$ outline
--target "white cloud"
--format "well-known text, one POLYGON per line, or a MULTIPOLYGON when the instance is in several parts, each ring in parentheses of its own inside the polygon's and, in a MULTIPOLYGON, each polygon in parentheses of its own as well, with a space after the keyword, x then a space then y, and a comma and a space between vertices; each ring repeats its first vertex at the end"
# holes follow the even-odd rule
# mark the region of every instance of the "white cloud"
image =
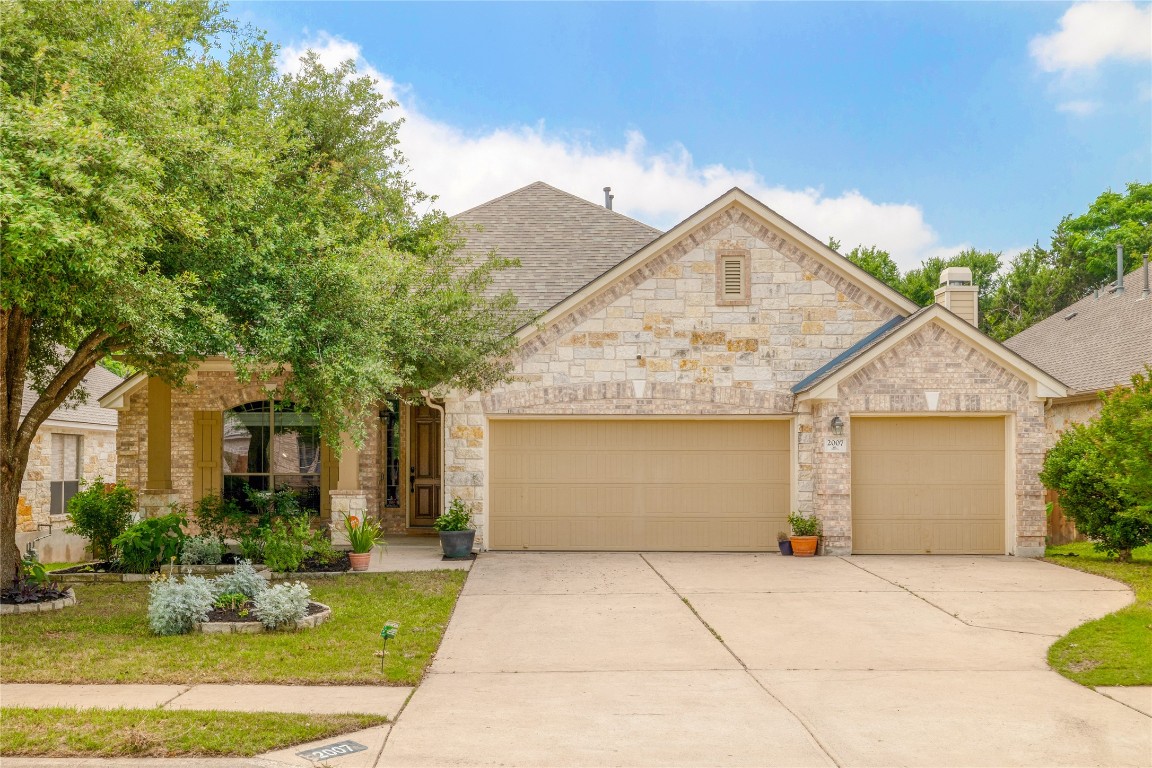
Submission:
POLYGON ((1134 2, 1082 2, 1074 5, 1060 18, 1058 30, 1046 35, 1040 35, 1030 40, 1030 53, 1042 70, 1050 72, 1068 72, 1092 68, 1108 59, 1135 61, 1152 60, 1152 5, 1139 6, 1134 2))
POLYGON ((1058 112, 1059 111, 1081 117, 1088 116, 1096 112, 1101 106, 1099 102, 1091 100, 1068 100, 1057 105, 1058 112))
POLYGON ((511 126, 477 134, 421 114, 411 89, 400 85, 363 60, 359 45, 321 32, 309 41, 283 49, 279 64, 284 71, 297 70, 299 57, 308 49, 316 51, 327 68, 347 59, 356 59, 358 70, 377 79, 380 92, 401 105, 389 115, 406 119, 399 137, 418 187, 439 197, 438 206, 454 214, 538 180, 601 204, 604 186, 613 186, 615 210, 665 230, 737 185, 824 242, 831 234, 841 241, 845 251, 859 243, 888 249, 903 270, 917 265, 927 255, 953 255, 966 245, 944 246, 919 207, 911 203, 875 202, 854 189, 829 197, 821 188, 790 189, 769 182, 757 173, 718 165, 698 165, 683 145, 664 150, 651 148, 640 131, 627 131, 620 146, 596 149, 584 141, 550 133, 543 124, 511 126))

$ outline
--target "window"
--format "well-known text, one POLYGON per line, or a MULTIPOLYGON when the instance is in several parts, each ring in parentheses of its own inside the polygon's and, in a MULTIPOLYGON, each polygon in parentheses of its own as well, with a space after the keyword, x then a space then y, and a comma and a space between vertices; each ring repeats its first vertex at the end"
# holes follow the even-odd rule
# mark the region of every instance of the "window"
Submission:
POLYGON ((255 511, 249 499, 249 489, 260 491, 290 489, 297 493, 301 507, 315 514, 320 512, 320 482, 321 440, 318 426, 312 414, 295 410, 291 404, 262 401, 245 404, 223 412, 223 497, 237 501, 242 507, 255 511))
POLYGON ((745 305, 750 303, 749 252, 744 251, 722 251, 717 256, 716 299, 718 305, 745 305))
POLYGON ((82 464, 82 435, 52 433, 51 437, 50 454, 51 471, 50 488, 50 515, 61 515, 66 513, 68 501, 78 491, 82 464))
POLYGON ((382 409, 380 413, 384 452, 383 463, 384 469, 385 507, 399 507, 400 477, 400 404, 398 400, 389 400, 389 408, 382 409))

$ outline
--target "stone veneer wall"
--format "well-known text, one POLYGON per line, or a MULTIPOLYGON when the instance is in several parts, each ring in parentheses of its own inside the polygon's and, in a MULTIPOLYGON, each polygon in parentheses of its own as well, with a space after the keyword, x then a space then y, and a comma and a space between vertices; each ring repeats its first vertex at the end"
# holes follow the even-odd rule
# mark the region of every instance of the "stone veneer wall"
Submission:
MULTIPOLYGON (((226 410, 244 403, 266 399, 265 388, 273 388, 281 382, 276 380, 266 383, 240 383, 234 373, 226 371, 198 371, 190 375, 186 388, 173 388, 171 400, 172 416, 171 441, 171 489, 143 490, 147 480, 148 437, 147 432, 147 387, 142 388, 130 397, 127 408, 120 412, 118 470, 119 478, 140 492, 142 510, 152 513, 172 501, 191 506, 193 485, 193 415, 195 411, 226 410)), ((379 432, 374 418, 367 432, 367 440, 359 455, 359 483, 369 510, 377 509, 380 474, 378 464, 379 432)), ((394 520, 386 520, 390 531, 398 530, 394 520)))
POLYGON ((851 552, 851 414, 882 413, 935 415, 950 413, 1000 413, 1013 417, 1015 445, 1007 444, 1006 450, 1015 456, 1015 542, 1007 542, 1017 554, 1029 556, 1043 553, 1045 530, 1044 490, 1037 477, 1045 451, 1044 404, 1029 397, 1029 384, 996 363, 964 339, 937 323, 930 323, 839 384, 837 400, 815 403, 801 420, 814 439, 802 442, 799 459, 802 476, 813 476, 816 487, 816 511, 825 523, 825 550, 836 555, 851 552), (850 450, 845 454, 816 454, 815 447, 831 434, 830 420, 840 414, 850 450), (939 392, 937 408, 930 409, 926 392, 939 392))
MULTIPOLYGON (((516 380, 485 393, 462 396, 455 392, 446 399, 445 504, 455 496, 475 503, 479 543, 483 545, 486 531, 484 505, 488 417, 503 414, 602 414, 607 415, 792 414, 792 386, 897 313, 861 287, 839 275, 735 205, 722 212, 530 340, 518 350, 515 363, 516 380), (716 255, 722 251, 748 251, 751 265, 751 301, 746 307, 716 305, 716 255)), ((811 478, 801 478, 798 488, 800 508, 812 509, 814 489, 811 478)))
POLYGON ((30 448, 28 464, 21 483, 17 509, 17 531, 33 532, 38 530, 37 525, 51 523, 65 525, 65 515, 50 516, 51 500, 50 484, 52 479, 52 434, 80 435, 82 439, 81 474, 84 481, 92 481, 99 476, 112 483, 117 473, 116 432, 110 429, 100 430, 58 426, 42 426, 34 437, 30 448))
POLYGON ((1055 402, 1047 409, 1045 416, 1046 437, 1045 450, 1050 449, 1058 439, 1061 433, 1074 424, 1086 423, 1100 413, 1103 403, 1099 396, 1091 399, 1055 402))

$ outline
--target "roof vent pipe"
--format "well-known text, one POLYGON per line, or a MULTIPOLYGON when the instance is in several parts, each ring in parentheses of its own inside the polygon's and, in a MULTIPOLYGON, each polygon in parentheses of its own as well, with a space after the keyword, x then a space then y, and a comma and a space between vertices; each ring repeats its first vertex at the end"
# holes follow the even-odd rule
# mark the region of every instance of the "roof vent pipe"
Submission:
POLYGON ((1143 287, 1141 299, 1147 299, 1150 294, 1149 271, 1149 265, 1148 254, 1146 253, 1143 258, 1143 287))
POLYGON ((603 188, 605 199, 604 206, 609 210, 613 210, 613 203, 614 195, 611 194, 611 187, 607 186, 603 188))
POLYGON ((1123 245, 1118 243, 1116 247, 1117 261, 1117 277, 1115 285, 1115 293, 1119 294, 1124 291, 1124 268, 1123 245))

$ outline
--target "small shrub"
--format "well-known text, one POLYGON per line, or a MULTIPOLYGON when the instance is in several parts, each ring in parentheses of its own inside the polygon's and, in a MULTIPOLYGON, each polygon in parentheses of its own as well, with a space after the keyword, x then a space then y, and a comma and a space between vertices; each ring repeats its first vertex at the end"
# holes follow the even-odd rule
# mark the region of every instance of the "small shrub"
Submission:
POLYGON ((155 634, 164 636, 190 633, 195 622, 206 621, 214 603, 213 594, 208 581, 202 577, 188 576, 181 582, 164 578, 156 579, 150 586, 148 613, 149 625, 155 634))
POLYGON ((822 532, 822 525, 820 519, 814 514, 808 516, 798 511, 788 516, 788 521, 793 535, 798 536, 819 536, 822 532))
POLYGON ((277 572, 294 572, 299 570, 305 559, 307 543, 311 540, 312 534, 306 518, 300 518, 292 521, 274 520, 265 532, 263 553, 264 563, 270 569, 277 572))
POLYGON ((232 573, 223 574, 212 580, 209 584, 213 594, 217 596, 230 593, 238 593, 253 598, 268 587, 267 581, 257 573, 251 563, 246 560, 241 560, 236 566, 232 573))
POLYGON ((247 595, 236 592, 226 592, 215 597, 214 608, 225 610, 237 610, 241 608, 248 602, 249 598, 247 595))
POLYGON ((178 554, 185 537, 182 527, 186 522, 185 517, 177 510, 167 515, 144 520, 131 526, 112 542, 119 553, 119 561, 127 572, 146 573, 158 567, 178 554))
POLYGON ((180 562, 184 565, 215 565, 221 563, 224 551, 223 542, 214 536, 195 536, 184 539, 180 555, 180 562))
POLYGON ((272 629, 293 624, 306 616, 310 599, 310 589, 302 581, 289 584, 280 584, 263 591, 253 599, 255 613, 266 628, 272 629))
POLYGON ((438 517, 433 524, 434 529, 438 531, 462 531, 471 529, 472 509, 471 505, 458 498, 454 498, 448 510, 438 517))
POLYGON ((322 565, 332 564, 340 559, 344 553, 334 547, 331 541, 323 530, 314 530, 307 545, 307 552, 306 559, 322 565))
POLYGON ((131 522, 136 508, 136 500, 134 492, 126 486, 119 483, 107 490, 103 478, 98 477, 69 500, 67 511, 72 524, 65 530, 88 538, 92 544, 93 555, 100 560, 114 560, 114 548, 113 541, 125 531, 131 522))
POLYGON ((262 528, 244 536, 239 539, 240 550, 240 554, 243 559, 253 562, 264 563, 264 547, 265 545, 263 536, 265 532, 262 528))
POLYGON ((231 538, 237 540, 251 533, 256 521, 249 513, 242 509, 236 501, 213 495, 206 495, 197 502, 195 509, 195 519, 204 535, 214 537, 222 540, 231 538))

